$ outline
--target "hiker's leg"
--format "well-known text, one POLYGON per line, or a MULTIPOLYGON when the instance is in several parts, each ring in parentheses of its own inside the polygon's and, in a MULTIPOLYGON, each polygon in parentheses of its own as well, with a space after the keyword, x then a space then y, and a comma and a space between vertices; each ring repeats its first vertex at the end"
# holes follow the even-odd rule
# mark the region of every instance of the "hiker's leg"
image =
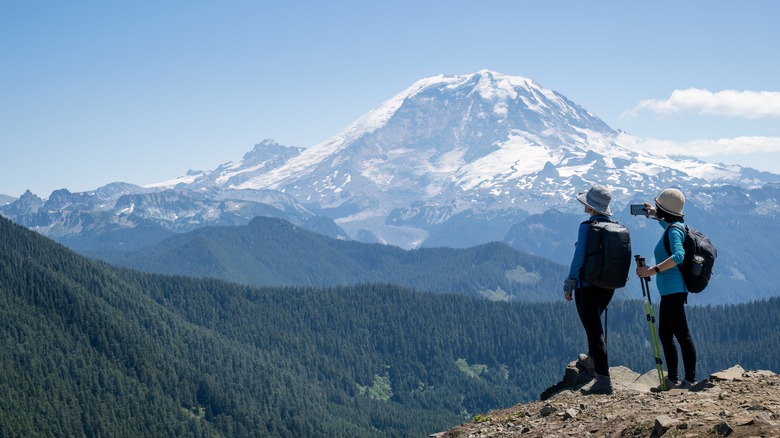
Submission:
POLYGON ((603 353, 603 364, 599 365, 594 358, 595 368, 597 373, 602 375, 609 376, 608 350, 606 344, 607 340, 606 338, 607 334, 602 331, 601 317, 605 310, 606 310, 614 295, 614 289, 603 289, 594 287, 593 292, 598 296, 598 326, 599 330, 598 345, 599 351, 603 353))
POLYGON ((665 359, 667 367, 668 375, 669 380, 675 381, 679 381, 678 370, 678 358, 676 346, 674 340, 674 331, 672 327, 672 319, 674 312, 674 300, 669 298, 671 296, 661 296, 661 301, 659 307, 658 330, 658 337, 663 349, 665 359))
POLYGON ((587 336, 588 344, 588 355, 593 358, 596 373, 605 376, 609 376, 609 371, 603 329, 600 316, 603 309, 600 307, 604 298, 600 295, 605 290, 589 286, 575 290, 575 298, 579 315, 587 336))
POLYGON ((687 293, 682 293, 670 295, 674 297, 675 305, 673 309, 672 322, 672 329, 679 345, 685 371, 685 379, 692 382, 695 381, 696 369, 696 350, 687 322, 687 318, 684 305, 687 303, 687 293))
POLYGON ((603 314, 606 309, 610 303, 614 295, 614 289, 603 289, 594 287, 595 290, 598 291, 598 299, 599 315, 603 314))

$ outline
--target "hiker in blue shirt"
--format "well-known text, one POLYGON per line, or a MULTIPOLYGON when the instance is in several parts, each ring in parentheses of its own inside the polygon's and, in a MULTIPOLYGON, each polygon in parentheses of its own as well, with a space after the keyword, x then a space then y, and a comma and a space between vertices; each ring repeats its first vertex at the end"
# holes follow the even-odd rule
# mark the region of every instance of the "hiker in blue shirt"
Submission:
MULTIPOLYGON (((580 274, 585 258, 589 225, 583 222, 579 227, 577 244, 568 275, 564 283, 564 296, 567 301, 571 301, 574 293, 578 314, 586 332, 588 344, 588 357, 580 357, 578 364, 595 377, 595 382, 584 394, 611 394, 613 390, 610 377, 605 337, 601 320, 601 316, 614 295, 614 289, 606 289, 587 284, 580 279, 580 274)), ((611 194, 609 190, 602 186, 595 185, 587 192, 577 194, 577 200, 585 206, 585 212, 590 215, 590 220, 608 220, 612 213, 609 204, 611 200, 611 194)))
POLYGON ((685 198, 680 190, 671 188, 662 191, 655 201, 655 206, 645 203, 648 217, 655 216, 664 230, 662 236, 654 250, 655 266, 647 266, 637 267, 637 275, 641 278, 656 276, 656 286, 661 297, 659 309, 658 336, 664 352, 667 368, 666 389, 676 388, 685 389, 695 385, 696 351, 689 329, 684 306, 687 302, 688 291, 685 285, 682 274, 676 266, 681 264, 685 255, 683 244, 685 235, 681 228, 670 226, 675 223, 683 224, 683 210, 685 198), (674 338, 679 342, 685 373, 684 380, 680 381, 678 373, 678 355, 674 338), (668 237, 671 254, 667 252, 664 241, 668 237))

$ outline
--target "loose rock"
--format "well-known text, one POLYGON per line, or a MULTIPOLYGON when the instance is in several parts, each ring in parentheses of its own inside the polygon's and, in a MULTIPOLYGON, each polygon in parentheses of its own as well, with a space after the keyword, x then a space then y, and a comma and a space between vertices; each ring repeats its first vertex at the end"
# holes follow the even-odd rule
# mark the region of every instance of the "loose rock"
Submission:
MULTIPOLYGON (((780 437, 780 375, 766 371, 746 371, 738 365, 716 374, 703 380, 699 390, 674 389, 660 394, 650 392, 650 385, 659 381, 656 369, 641 375, 623 367, 612 367, 610 372, 615 390, 611 395, 581 395, 578 390, 585 385, 578 377, 574 386, 553 385, 554 389, 545 394, 550 400, 532 402, 476 416, 481 422, 463 424, 443 433, 442 438, 539 437, 599 436, 604 437, 636 436, 643 437, 655 436, 690 437, 708 436, 757 437, 780 437)), ((567 385, 574 380, 570 370, 567 385)))

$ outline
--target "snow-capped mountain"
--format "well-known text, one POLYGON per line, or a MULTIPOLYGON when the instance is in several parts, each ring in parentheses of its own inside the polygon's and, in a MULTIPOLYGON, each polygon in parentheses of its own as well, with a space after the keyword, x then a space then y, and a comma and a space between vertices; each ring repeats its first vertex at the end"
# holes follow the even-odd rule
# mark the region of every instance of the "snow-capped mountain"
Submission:
POLYGON ((687 158, 660 156, 630 148, 637 140, 614 129, 561 94, 544 88, 530 79, 484 70, 470 75, 441 75, 421 80, 365 115, 339 134, 308 149, 288 148, 266 140, 238 161, 223 165, 213 171, 195 173, 157 186, 225 190, 278 190, 292 197, 307 208, 331 217, 355 238, 412 247, 420 244, 444 224, 464 213, 518 216, 528 213, 540 213, 552 207, 579 208, 572 200, 575 194, 598 182, 612 188, 614 207, 619 209, 631 201, 672 186, 691 188, 723 183, 745 186, 780 180, 779 176, 733 166, 718 165, 687 158))
MULTIPOLYGON (((337 233, 342 238, 387 243, 409 248, 422 245, 468 246, 504 238, 511 227, 528 216, 552 209, 581 211, 573 196, 595 184, 609 185, 613 193, 613 209, 617 211, 632 201, 645 200, 668 186, 678 186, 696 200, 698 189, 726 183, 745 188, 780 180, 780 176, 735 166, 716 165, 688 158, 661 156, 636 149, 636 139, 611 127, 561 94, 545 88, 530 79, 484 70, 468 75, 441 75, 422 79, 354 122, 339 134, 310 148, 288 147, 266 139, 240 158, 209 171, 191 171, 186 175, 145 188, 117 182, 91 192, 56 191, 45 201, 29 193, 0 208, 1 213, 48 236, 59 237, 103 230, 157 227, 177 233, 208 225, 244 224, 259 214, 282 217, 302 226, 317 216, 330 218, 344 230, 337 233)), ((705 205, 709 195, 700 196, 705 205)))
POLYGON ((116 182, 83 194, 58 189, 45 200, 29 192, 0 207, 0 214, 82 251, 137 248, 159 242, 172 235, 206 226, 244 225, 257 216, 273 216, 335 238, 394 244, 408 249, 420 246, 466 247, 501 240, 516 249, 568 264, 577 225, 584 217, 575 194, 597 183, 612 188, 615 218, 629 226, 638 253, 650 255, 658 238, 657 223, 626 215, 627 203, 651 200, 660 190, 675 185, 686 193, 686 219, 713 238, 719 249, 717 280, 705 296, 711 303, 744 301, 778 294, 770 261, 780 257, 780 176, 737 166, 716 165, 685 157, 662 156, 637 148, 637 138, 612 128, 577 104, 529 79, 484 70, 467 76, 441 75, 421 80, 357 120, 338 135, 307 149, 285 146, 266 139, 238 160, 207 171, 190 171, 187 175, 147 187, 116 182))

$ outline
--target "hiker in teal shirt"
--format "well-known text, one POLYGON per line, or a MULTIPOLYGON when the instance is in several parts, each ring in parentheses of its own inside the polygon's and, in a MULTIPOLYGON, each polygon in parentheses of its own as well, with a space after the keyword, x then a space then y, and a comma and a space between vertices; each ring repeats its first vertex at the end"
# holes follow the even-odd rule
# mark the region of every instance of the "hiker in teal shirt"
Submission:
POLYGON ((681 191, 674 189, 665 189, 655 200, 656 205, 645 204, 649 217, 656 216, 664 231, 654 251, 656 265, 637 267, 637 274, 641 279, 656 275, 656 283, 661 299, 659 310, 658 335, 663 349, 668 371, 666 385, 667 389, 679 388, 683 389, 692 387, 695 383, 696 351, 689 329, 684 306, 687 302, 688 292, 681 273, 677 266, 681 264, 685 255, 683 244, 685 234, 680 228, 671 225, 678 223, 684 227, 683 210, 685 199, 681 191), (679 343, 685 372, 684 380, 680 382, 678 371, 678 356, 675 337, 679 343), (666 251, 665 241, 668 237, 670 253, 666 251))

